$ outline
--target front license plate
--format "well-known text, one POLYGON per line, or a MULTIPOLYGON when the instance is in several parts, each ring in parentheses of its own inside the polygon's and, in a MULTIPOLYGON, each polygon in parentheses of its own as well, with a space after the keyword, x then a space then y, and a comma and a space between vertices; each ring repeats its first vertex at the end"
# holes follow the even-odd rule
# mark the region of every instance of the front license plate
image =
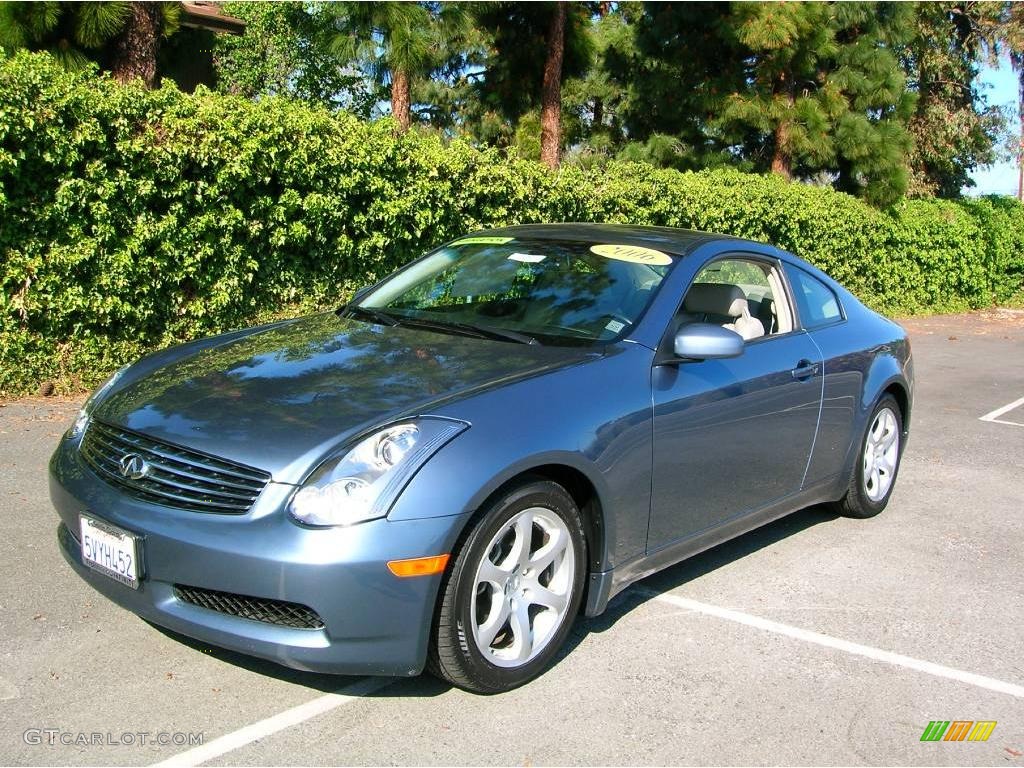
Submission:
POLYGON ((138 589, 140 572, 139 563, 139 537, 114 525, 80 514, 80 524, 82 561, 89 567, 134 589, 138 589))

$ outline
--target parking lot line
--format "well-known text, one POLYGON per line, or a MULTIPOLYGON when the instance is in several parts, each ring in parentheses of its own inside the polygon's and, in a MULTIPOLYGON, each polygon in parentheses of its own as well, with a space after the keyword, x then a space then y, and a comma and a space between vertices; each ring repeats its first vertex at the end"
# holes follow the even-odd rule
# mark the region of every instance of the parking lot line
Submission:
MULTIPOLYGON (((681 608, 855 655, 1024 699, 1024 686, 872 647, 777 622, 754 615, 643 587, 634 586, 629 591, 681 608)), ((342 706, 353 703, 399 679, 368 677, 360 680, 335 692, 327 694, 217 738, 210 742, 178 754, 156 764, 151 768, 164 768, 199 765, 283 730, 304 722, 342 706)))
POLYGON ((646 595, 655 600, 693 611, 841 651, 932 675, 949 679, 1020 698, 1024 698, 1024 686, 1015 684, 876 648, 836 638, 816 632, 795 627, 741 612, 704 603, 694 600, 641 587, 634 587, 636 591, 646 595))
POLYGON ((398 678, 367 677, 335 692, 327 694, 217 738, 210 742, 178 754, 158 763, 153 767, 168 768, 172 766, 194 766, 216 758, 285 729, 299 724, 320 715, 359 700, 363 697, 395 682, 398 678))
POLYGON ((1005 424, 1024 427, 1023 423, 1000 419, 999 417, 1011 411, 1020 406, 1024 405, 1024 396, 1008 404, 994 410, 980 417, 979 420, 996 423, 1005 424))

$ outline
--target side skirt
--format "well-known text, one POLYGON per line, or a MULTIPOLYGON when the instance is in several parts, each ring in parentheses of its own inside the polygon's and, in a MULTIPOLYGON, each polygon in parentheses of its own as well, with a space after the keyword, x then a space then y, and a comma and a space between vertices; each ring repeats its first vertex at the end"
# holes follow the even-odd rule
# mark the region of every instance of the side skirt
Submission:
POLYGON ((698 533, 626 562, 611 570, 590 574, 585 609, 586 617, 594 617, 603 613, 612 598, 635 582, 725 542, 807 507, 835 500, 841 494, 839 476, 834 476, 753 512, 735 517, 718 526, 698 533))

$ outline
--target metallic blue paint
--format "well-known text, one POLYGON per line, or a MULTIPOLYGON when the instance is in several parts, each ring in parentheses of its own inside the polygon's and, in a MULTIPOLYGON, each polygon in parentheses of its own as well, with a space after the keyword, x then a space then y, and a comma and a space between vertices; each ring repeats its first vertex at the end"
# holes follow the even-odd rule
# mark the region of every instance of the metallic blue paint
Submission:
POLYGON ((452 552, 475 515, 500 488, 526 474, 572 475, 574 492, 587 497, 590 576, 586 612, 600 614, 611 596, 640 577, 809 504, 838 499, 844 490, 870 409, 887 387, 899 387, 908 408, 903 421, 909 425, 914 369, 903 329, 867 309, 830 278, 791 255, 760 243, 670 229, 595 225, 543 225, 492 231, 487 234, 647 245, 681 256, 636 324, 621 340, 593 347, 529 346, 363 322, 324 314, 207 339, 150 355, 132 366, 95 405, 95 418, 167 441, 265 470, 274 478, 247 515, 216 515, 177 510, 132 498, 97 478, 78 455, 79 438, 62 440, 51 463, 51 496, 65 528, 77 536, 79 513, 87 512, 143 536, 145 570, 140 590, 133 590, 82 566, 74 540, 63 534, 61 550, 76 572, 110 599, 157 624, 201 640, 297 668, 339 673, 416 674, 423 669, 441 576, 399 579, 387 572, 386 561, 452 552), (688 285, 708 261, 736 253, 803 268, 837 292, 845 318, 831 325, 748 342, 736 359, 673 361, 674 318, 688 285), (285 511, 292 492, 323 461, 380 425, 420 415, 455 417, 472 425, 428 460, 403 490, 386 518, 342 528, 312 529, 296 524, 285 511), (221 614, 178 601, 170 588, 175 583, 299 603, 316 609, 326 624, 322 630, 291 629, 221 614), (792 374, 803 362, 820 366, 812 375, 792 374))
POLYGON ((741 355, 745 344, 743 338, 735 332, 710 323, 691 323, 683 326, 676 332, 673 344, 673 351, 676 357, 695 361, 716 358, 731 358, 741 355))

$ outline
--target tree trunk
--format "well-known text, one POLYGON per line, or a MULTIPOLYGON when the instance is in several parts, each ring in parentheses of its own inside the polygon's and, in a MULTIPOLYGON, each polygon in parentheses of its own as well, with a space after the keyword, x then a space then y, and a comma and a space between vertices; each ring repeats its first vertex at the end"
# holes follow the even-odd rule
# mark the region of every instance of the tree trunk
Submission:
POLYGON ((782 176, 788 180, 791 178, 791 157, 787 149, 788 139, 788 121, 782 120, 776 127, 774 134, 774 150, 771 165, 771 172, 782 176))
POLYGON ((1019 104, 1020 116, 1020 142, 1018 154, 1018 200, 1024 203, 1024 99, 1021 99, 1019 104))
POLYGON ((561 88, 562 70, 565 44, 566 2, 557 2, 547 38, 547 56, 544 69, 541 99, 541 161, 551 169, 555 169, 559 166, 560 144, 561 88))
MULTIPOLYGON (((774 147, 771 165, 771 171, 789 180, 792 176, 792 158, 789 145, 789 136, 791 115, 787 114, 780 119, 774 131, 774 147)), ((776 94, 781 91, 785 93, 790 112, 794 104, 794 95, 791 87, 787 82, 788 78, 784 74, 780 77, 776 94)))
POLYGON ((391 101, 392 114, 396 119, 402 132, 407 131, 411 125, 411 102, 409 73, 403 70, 397 69, 392 72, 391 101))
POLYGON ((1024 53, 1018 58, 1019 80, 1020 89, 1019 94, 1020 140, 1018 159, 1018 200, 1024 203, 1024 53))
POLYGON ((855 176, 853 164, 846 157, 838 156, 836 163, 838 173, 835 183, 835 189, 855 196, 859 190, 859 185, 855 176))
MULTIPOLYGON (((595 97, 593 104, 593 121, 592 130, 597 131, 601 130, 603 126, 604 112, 604 105, 601 97, 595 97)), ((612 3, 606 0, 601 1, 597 4, 597 14, 600 19, 604 18, 610 13, 611 9, 612 3)))
POLYGON ((134 2, 124 29, 114 43, 111 70, 117 80, 124 83, 141 78, 147 88, 153 88, 156 83, 156 59, 161 37, 161 11, 159 2, 134 2))

